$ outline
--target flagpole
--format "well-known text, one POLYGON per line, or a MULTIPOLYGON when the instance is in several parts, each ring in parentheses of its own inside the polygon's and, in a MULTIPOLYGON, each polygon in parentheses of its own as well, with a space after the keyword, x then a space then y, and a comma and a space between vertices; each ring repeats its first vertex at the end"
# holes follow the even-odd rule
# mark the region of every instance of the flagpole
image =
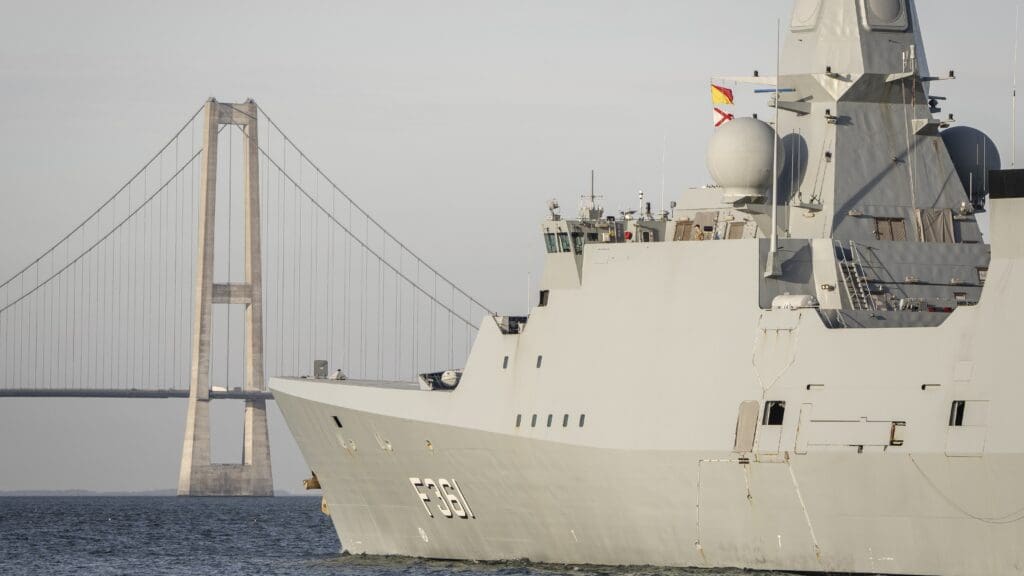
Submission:
POLYGON ((775 130, 773 148, 772 193, 772 210, 770 248, 766 269, 764 275, 767 279, 781 276, 781 267, 777 259, 778 245, 778 167, 780 126, 779 125, 779 105, 781 74, 781 52, 780 48, 781 38, 781 18, 777 22, 776 57, 776 71, 774 117, 775 130))

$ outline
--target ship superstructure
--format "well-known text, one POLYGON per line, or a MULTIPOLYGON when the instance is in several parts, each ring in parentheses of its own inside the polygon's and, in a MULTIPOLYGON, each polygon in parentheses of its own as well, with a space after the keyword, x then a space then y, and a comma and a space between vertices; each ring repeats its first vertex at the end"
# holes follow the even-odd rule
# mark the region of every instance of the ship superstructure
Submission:
POLYGON ((641 197, 636 211, 606 216, 592 192, 575 219, 563 218, 554 203, 541 229, 547 254, 538 304, 527 317, 487 317, 463 370, 426 375, 414 384, 279 378, 270 383, 295 438, 319 481, 343 546, 350 552, 484 560, 521 559, 558 563, 635 564, 903 574, 1018 574, 1024 567, 1024 495, 1014 488, 1024 469, 1024 426, 1016 412, 1024 397, 1016 358, 1024 317, 1017 295, 1024 286, 1024 176, 997 170, 999 157, 990 139, 941 115, 934 85, 956 75, 929 73, 913 0, 796 0, 777 78, 759 79, 777 85, 778 129, 755 118, 737 119, 718 128, 709 146, 708 167, 717 185, 686 190, 667 211, 655 213, 641 197), (991 210, 991 245, 983 242, 976 215, 991 210))

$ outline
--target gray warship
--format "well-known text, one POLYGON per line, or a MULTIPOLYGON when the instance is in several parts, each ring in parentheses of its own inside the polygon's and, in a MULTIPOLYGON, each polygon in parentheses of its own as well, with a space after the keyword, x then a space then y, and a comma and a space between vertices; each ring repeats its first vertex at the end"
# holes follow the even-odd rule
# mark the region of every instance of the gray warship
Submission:
POLYGON ((954 126, 932 93, 955 73, 929 73, 914 0, 796 0, 781 53, 781 74, 753 80, 774 86, 775 123, 740 117, 717 128, 708 149, 708 167, 717 184, 684 191, 669 210, 608 216, 590 196, 574 220, 553 209, 541 228, 547 253, 538 302, 527 317, 486 316, 463 369, 423 376, 414 384, 274 377, 269 385, 308 464, 315 473, 343 548, 352 553, 477 560, 527 559, 546 563, 739 568, 815 572, 957 575, 1024 574, 1024 418, 1024 387, 1018 362, 1024 325, 1024 174, 1002 170, 994 143, 978 130, 954 126), (990 243, 984 242, 976 217, 991 214, 990 243))

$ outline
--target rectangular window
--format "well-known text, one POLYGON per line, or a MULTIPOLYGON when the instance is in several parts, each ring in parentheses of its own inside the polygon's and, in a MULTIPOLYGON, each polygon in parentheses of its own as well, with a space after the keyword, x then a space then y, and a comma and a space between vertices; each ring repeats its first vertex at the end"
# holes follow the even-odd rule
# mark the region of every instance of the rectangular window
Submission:
POLYGON ((533 414, 531 418, 531 427, 535 428, 537 423, 537 415, 535 414, 533 414))
POLYGON ((536 364, 536 368, 541 368, 543 359, 544 358, 540 355, 538 355, 536 364))
POLYGON ((769 426, 782 426, 784 422, 785 409, 786 403, 783 401, 770 401, 766 403, 762 425, 769 426))
POLYGON ((585 414, 581 414, 579 418, 579 426, 580 428, 584 427, 585 423, 585 414))
POLYGON ((563 428, 564 428, 568 427, 569 421, 569 416, 568 414, 564 414, 563 419, 563 428))
POLYGON ((977 268, 978 277, 978 281, 981 286, 984 286, 987 278, 988 268, 982 268, 977 268))
POLYGON ((641 240, 644 244, 645 243, 651 242, 651 233, 648 231, 644 231, 641 236, 641 240))
POLYGON ((338 428, 343 428, 342 422, 340 420, 338 416, 333 416, 333 419, 335 423, 338 428))
POLYGON ((543 236, 545 237, 545 241, 547 253, 556 253, 558 250, 556 242, 556 237, 554 233, 547 233, 543 236))
POLYGON ((583 253, 585 241, 584 238, 584 234, 581 232, 573 232, 572 237, 574 250, 577 255, 579 255, 583 253))
POLYGON ((964 419, 966 410, 966 401, 953 401, 949 421, 949 427, 962 427, 964 424, 964 419))
POLYGON ((875 218, 875 235, 877 239, 889 241, 905 241, 907 238, 905 222, 904 218, 875 218))
POLYGON ((596 232, 588 232, 586 236, 588 242, 598 242, 600 238, 598 233, 596 232))
POLYGON ((552 427, 553 421, 553 415, 551 414, 549 414, 547 418, 547 427, 550 428, 552 427))
POLYGON ((539 295, 539 299, 538 306, 541 307, 545 307, 548 305, 549 295, 549 290, 542 290, 539 295))
POLYGON ((956 292, 954 294, 955 300, 958 305, 968 305, 968 296, 966 292, 956 292))
POLYGON ((521 414, 517 414, 516 418, 516 422, 515 427, 520 429, 522 421, 522 416, 521 414))
POLYGON ((571 251, 570 241, 568 233, 563 232, 559 232, 557 235, 561 252, 566 253, 571 251))
POLYGON ((506 370, 508 369, 509 361, 509 356, 505 355, 503 361, 502 368, 506 370))
POLYGON ((905 441, 906 422, 893 422, 891 427, 890 438, 890 446, 898 447, 904 445, 905 441))

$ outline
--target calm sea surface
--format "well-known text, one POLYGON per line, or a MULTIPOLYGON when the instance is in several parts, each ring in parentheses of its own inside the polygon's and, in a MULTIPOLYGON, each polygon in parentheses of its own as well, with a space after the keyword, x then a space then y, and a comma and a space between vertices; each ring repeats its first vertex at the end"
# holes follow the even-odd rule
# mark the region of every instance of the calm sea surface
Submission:
POLYGON ((472 563, 429 561, 412 559, 347 556, 339 555, 339 543, 328 519, 319 512, 319 498, 289 497, 266 499, 196 499, 113 497, 0 497, 0 576, 35 575, 162 575, 166 574, 209 575, 311 575, 436 576, 455 574, 462 576, 551 576, 562 574, 577 576, 706 576, 754 574, 750 572, 549 566, 520 563, 472 563))

